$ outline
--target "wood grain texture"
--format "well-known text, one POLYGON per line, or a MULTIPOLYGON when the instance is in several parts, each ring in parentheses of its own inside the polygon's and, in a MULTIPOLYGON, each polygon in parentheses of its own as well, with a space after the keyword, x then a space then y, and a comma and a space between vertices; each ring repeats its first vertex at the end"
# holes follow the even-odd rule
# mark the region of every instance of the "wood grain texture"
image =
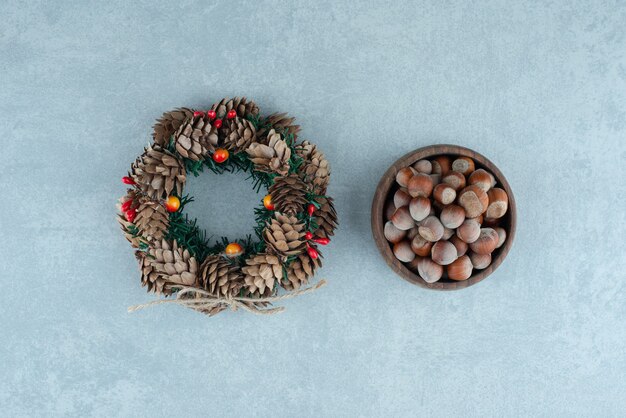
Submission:
POLYGON ((373 236, 377 246, 383 257, 392 270, 409 282, 429 289, 440 290, 455 290, 468 287, 481 281, 493 273, 500 265, 509 253, 515 238, 517 216, 515 199, 512 191, 506 179, 502 173, 491 161, 481 154, 470 149, 459 146, 442 144, 424 147, 408 153, 396 161, 383 175, 378 185, 373 198, 371 214, 371 224, 373 236), (444 279, 434 283, 427 283, 416 273, 412 272, 407 266, 395 258, 390 245, 384 236, 384 205, 397 188, 395 181, 396 174, 402 168, 407 167, 419 160, 432 158, 441 155, 447 155, 451 157, 465 156, 474 159, 477 168, 483 168, 493 174, 499 186, 505 190, 508 195, 509 201, 508 211, 501 221, 501 226, 507 231, 507 238, 504 244, 492 254, 492 263, 485 270, 475 270, 473 275, 469 279, 462 281, 456 281, 444 279))

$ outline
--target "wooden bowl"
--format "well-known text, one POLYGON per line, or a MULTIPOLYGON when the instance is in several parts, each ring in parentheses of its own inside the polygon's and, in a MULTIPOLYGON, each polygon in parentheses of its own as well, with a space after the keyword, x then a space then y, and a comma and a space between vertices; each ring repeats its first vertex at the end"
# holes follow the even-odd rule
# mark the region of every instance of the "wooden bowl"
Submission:
POLYGON ((488 159, 479 153, 463 147, 454 145, 434 145, 418 149, 407 154, 396 161, 385 173, 380 180, 373 199, 371 217, 371 225, 374 238, 378 248, 386 262, 396 273, 409 282, 426 288, 438 290, 453 290, 465 288, 481 281, 494 272, 503 261, 511 249, 514 240, 516 229, 516 205, 513 193, 506 179, 499 169, 488 159), (471 277, 463 281, 456 281, 444 278, 434 283, 428 283, 397 259, 393 254, 391 245, 384 236, 384 209, 385 205, 398 188, 395 178, 398 171, 402 168, 407 167, 422 159, 430 159, 442 155, 446 155, 452 157, 465 156, 473 159, 477 168, 483 168, 492 173, 496 179, 499 187, 503 188, 508 195, 509 202, 508 211, 501 220, 501 225, 507 232, 506 242, 492 253, 492 263, 486 269, 474 271, 471 277))

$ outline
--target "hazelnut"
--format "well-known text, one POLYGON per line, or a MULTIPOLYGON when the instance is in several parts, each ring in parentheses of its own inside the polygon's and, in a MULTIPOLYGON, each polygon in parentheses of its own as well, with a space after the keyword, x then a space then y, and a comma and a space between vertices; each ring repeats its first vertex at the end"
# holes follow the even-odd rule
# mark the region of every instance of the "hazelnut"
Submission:
POLYGON ((475 269, 479 269, 479 270, 487 268, 491 263, 492 258, 490 254, 479 254, 472 252, 469 255, 472 264, 475 269))
POLYGON ((454 234, 455 236, 455 230, 453 229, 444 227, 444 232, 442 236, 443 241, 444 240, 447 240, 451 238, 454 234))
POLYGON ((432 260, 438 264, 443 265, 447 265, 451 263, 457 259, 457 251, 455 246, 451 243, 447 241, 437 241, 432 247, 431 252, 432 260))
POLYGON ((432 180, 434 185, 441 183, 442 175, 440 174, 430 174, 430 176, 432 180))
POLYGON ((442 183, 435 186, 433 192, 433 196, 435 200, 445 205, 451 204, 456 198, 456 192, 449 184, 442 183))
POLYGON ((430 258, 425 257, 419 260, 417 265, 418 269, 418 273, 421 278, 428 283, 433 283, 437 281, 442 277, 443 273, 443 267, 430 259, 430 258))
POLYGON ((413 239, 417 234, 418 236, 418 229, 417 224, 407 231, 407 232, 406 236, 409 241, 413 239))
POLYGON ((395 227, 401 230, 408 230, 412 228, 415 224, 415 222, 411 216, 408 207, 404 206, 405 207, 398 208, 391 217, 391 221, 395 227))
POLYGON ((416 197, 411 200, 409 204, 409 210, 410 214, 415 221, 421 221, 426 218, 430 214, 431 208, 431 203, 429 199, 425 197, 416 197))
POLYGON ((451 237, 449 241, 454 245, 457 251, 457 257, 459 257, 466 254, 466 253, 468 249, 468 244, 463 241, 457 236, 456 235, 452 237, 451 237))
POLYGON ((488 206, 485 214, 487 218, 496 219, 501 218, 506 212, 508 208, 508 196, 504 190, 500 188, 492 188, 488 193, 488 206))
POLYGON ((429 216, 419 223, 419 233, 422 237, 428 241, 432 242, 436 242, 442 238, 444 231, 444 227, 436 216, 429 216))
POLYGON ((480 235, 481 230, 479 223, 472 219, 467 219, 456 229, 456 235, 463 241, 468 244, 469 244, 477 240, 480 235))
POLYGON ((494 229, 490 228, 481 228, 479 236, 474 242, 470 243, 470 249, 474 252, 481 255, 488 254, 494 251, 497 245, 499 238, 498 233, 494 229))
POLYGON ((406 262, 411 262, 415 257, 415 253, 411 249, 410 243, 405 240, 396 243, 393 247, 393 252, 396 257, 399 261, 406 262))
POLYGON ((384 216, 385 220, 390 220, 392 216, 396 209, 395 204, 394 206, 393 201, 388 201, 385 205, 384 212, 384 216))
POLYGON ((394 226, 392 222, 385 222, 384 229, 384 235, 386 239, 390 242, 394 244, 400 242, 407 234, 407 232, 399 229, 394 226))
POLYGON ((476 222, 478 222, 481 226, 484 222, 484 218, 483 214, 479 215, 477 217, 471 218, 470 219, 476 220, 476 222))
POLYGON ((495 184, 495 180, 494 176, 490 173, 483 169, 477 169, 469 176, 468 181, 468 185, 475 185, 479 187, 486 192, 490 190, 495 184))
POLYGON ((450 171, 451 167, 451 159, 446 156, 439 156, 431 160, 432 165, 433 169, 432 173, 437 174, 441 174, 444 176, 450 171))
POLYGON ((399 208, 408 205, 412 197, 408 194, 406 189, 402 188, 395 192, 393 200, 395 208, 399 208))
POLYGON ((473 266, 470 259, 467 255, 463 255, 447 266, 447 270, 448 278, 454 280, 460 281, 468 279, 472 273, 473 266))
POLYGON ((498 234, 499 237, 497 246, 496 247, 496 248, 500 248, 504 243, 506 240, 507 234, 505 229, 501 227, 496 227, 495 230, 498 234))
POLYGON ((416 256, 413 260, 405 264, 408 269, 417 274, 418 272, 418 264, 419 262, 423 257, 416 256))
POLYGON ((396 175, 396 182, 402 187, 407 187, 408 183, 408 182, 413 175, 417 173, 412 167, 406 167, 399 170, 396 175))
POLYGON ((458 228, 464 221, 465 219, 465 210, 461 207, 455 204, 451 204, 443 208, 440 214, 440 219, 445 228, 458 228))
POLYGON ((451 167, 453 171, 459 172, 466 176, 470 174, 475 170, 475 166, 474 162, 471 158, 467 157, 460 157, 453 161, 451 167))
POLYGON ((416 235, 411 242, 411 248, 414 253, 419 256, 425 257, 430 255, 431 249, 433 245, 432 243, 426 240, 422 237, 420 235, 416 235))
POLYGON ((460 190, 465 187, 466 183, 465 177, 460 173, 455 171, 451 171, 446 175, 442 178, 442 182, 449 185, 456 191, 460 190))
POLYGON ((466 186, 459 194, 458 204, 464 208, 466 213, 466 217, 470 218, 474 218, 480 215, 486 211, 489 203, 488 195, 476 185, 466 186))
POLYGON ((420 196, 427 197, 431 194, 433 187, 433 182, 430 176, 426 174, 416 173, 408 182, 408 192, 412 197, 416 197, 420 196))
POLYGON ((432 164, 430 161, 426 160, 420 160, 413 164, 413 168, 419 172, 422 173, 427 174, 431 174, 432 172, 432 164))

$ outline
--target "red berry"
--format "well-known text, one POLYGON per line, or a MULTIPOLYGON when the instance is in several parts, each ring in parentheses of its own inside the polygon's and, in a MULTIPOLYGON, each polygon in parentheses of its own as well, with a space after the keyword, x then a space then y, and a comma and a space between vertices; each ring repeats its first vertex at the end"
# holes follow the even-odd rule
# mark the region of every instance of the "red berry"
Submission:
POLYGON ((212 157, 215 162, 218 163, 222 163, 228 159, 229 157, 229 153, 226 149, 220 148, 214 152, 214 153, 212 157))
POLYGON ((204 112, 200 111, 194 111, 193 116, 194 118, 199 117, 204 115, 204 112))
POLYGON ((122 182, 125 184, 131 185, 135 185, 136 184, 134 180, 130 177, 128 176, 126 176, 122 178, 122 182))
POLYGON ((309 204, 307 208, 307 212, 309 216, 312 216, 316 209, 316 208, 314 204, 309 204))
POLYGON ((314 242, 319 244, 322 245, 327 245, 330 241, 330 239, 328 238, 317 238, 313 240, 314 242))
POLYGON ((207 111, 207 117, 211 120, 215 119, 217 115, 215 111, 214 110, 211 110, 207 111))
POLYGON ((133 209, 125 212, 125 216, 128 221, 132 223, 135 219, 137 212, 137 211, 133 209))
POLYGON ((307 248, 307 252, 309 256, 313 259, 317 259, 319 256, 319 254, 315 248, 308 246, 307 248))
POLYGON ((305 239, 307 240, 311 240, 313 238, 313 234, 309 231, 308 230, 305 234, 305 239))
POLYGON ((128 200, 122 204, 121 208, 122 212, 125 212, 129 210, 133 202, 132 199, 130 200, 128 200))
POLYGON ((234 109, 230 109, 232 110, 228 111, 227 116, 228 119, 233 119, 235 118, 237 114, 235 110, 234 109))
POLYGON ((218 129, 221 128, 222 124, 223 123, 221 119, 218 119, 213 122, 213 126, 218 129))

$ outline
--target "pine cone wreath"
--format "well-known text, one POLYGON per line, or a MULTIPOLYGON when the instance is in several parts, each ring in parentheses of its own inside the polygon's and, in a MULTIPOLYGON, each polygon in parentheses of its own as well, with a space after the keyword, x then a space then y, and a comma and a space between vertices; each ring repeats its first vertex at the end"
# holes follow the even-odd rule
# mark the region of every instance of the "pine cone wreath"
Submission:
POLYGON ((194 161, 199 161, 205 159, 210 151, 214 151, 219 142, 217 129, 209 123, 208 119, 201 117, 191 117, 186 120, 179 128, 175 134, 175 143, 176 151, 182 156, 190 159, 194 161))
POLYGON ((299 170, 300 173, 307 184, 311 185, 311 192, 320 195, 324 195, 330 180, 330 166, 323 153, 320 152, 315 145, 311 144, 307 141, 305 141, 296 147, 296 154, 301 157, 304 161, 299 170))
POLYGON ((149 289, 154 288, 157 293, 171 294, 173 288, 183 286, 191 286, 196 284, 198 276, 198 265, 196 260, 188 251, 179 247, 177 241, 169 242, 163 238, 163 240, 154 242, 147 252, 147 256, 143 259, 142 278, 142 282, 147 284, 149 289))
POLYGON ((140 235, 145 238, 148 242, 157 240, 160 241, 165 235, 169 226, 169 216, 165 207, 158 202, 143 198, 140 203, 137 209, 137 214, 134 223, 136 226, 140 235))
POLYGON ((255 165, 256 170, 264 172, 273 172, 281 175, 285 175, 289 172, 291 155, 291 149, 283 139, 281 135, 274 130, 271 130, 268 135, 269 141, 267 145, 256 143, 252 143, 246 151, 250 157, 250 159, 255 165))
POLYGON ((243 285, 243 276, 240 269, 228 260, 221 256, 213 255, 206 258, 200 267, 200 274, 199 278, 201 287, 216 296, 236 296, 240 291, 243 285))
POLYGON ((321 207, 315 211, 315 219, 318 226, 314 233, 315 236, 322 238, 330 238, 333 234, 337 226, 337 215, 332 198, 328 197, 320 197, 315 200, 321 207))
MULTIPOLYGON (((182 305, 208 315, 214 315, 230 307, 258 313, 276 313, 268 307, 272 302, 303 294, 300 290, 322 265, 318 246, 328 245, 338 222, 332 199, 326 196, 330 173, 328 162, 322 152, 308 141, 297 143, 296 139, 300 129, 293 118, 282 112, 262 118, 257 105, 242 96, 218 101, 208 111, 179 108, 163 114, 154 125, 153 142, 134 162, 128 175, 121 180, 131 187, 119 203, 117 220, 125 237, 134 249, 141 271, 141 282, 149 291, 168 296, 177 293, 175 298, 132 307, 131 310, 166 302, 182 305), (263 198, 263 207, 255 211, 257 240, 209 242, 195 219, 190 219, 183 211, 193 197, 183 193, 188 171, 196 175, 207 169, 217 174, 228 172, 247 171, 254 182, 255 189, 266 186, 268 194, 263 198), (291 294, 277 295, 279 286, 291 294)), ((323 285, 324 280, 303 292, 314 290, 323 285)))
POLYGON ((258 297, 268 296, 274 293, 274 287, 276 282, 280 282, 283 278, 283 267, 278 257, 275 255, 265 253, 261 253, 245 260, 246 265, 242 269, 244 276, 244 284, 249 294, 258 297))
POLYGON ((165 198, 175 190, 180 196, 186 179, 185 168, 181 160, 168 151, 157 145, 153 145, 145 149, 144 154, 138 158, 131 168, 131 176, 133 180, 142 191, 150 198, 156 200, 165 198))
POLYGON ((164 148, 168 146, 171 137, 175 133, 185 120, 193 116, 193 110, 184 107, 175 109, 173 111, 165 112, 157 121, 153 128, 153 135, 154 143, 164 148))
POLYGON ((291 175, 278 177, 274 180, 274 184, 268 190, 271 196, 276 209, 280 212, 292 215, 302 212, 304 207, 307 203, 306 192, 306 184, 295 174, 289 174, 291 175))
POLYGON ((319 255, 317 259, 313 259, 307 254, 300 254, 295 260, 290 263, 286 269, 286 275, 280 283, 283 288, 290 291, 299 289, 301 287, 307 284, 309 279, 315 274, 315 270, 322 266, 321 258, 321 253, 318 252, 319 255))
POLYGON ((232 99, 225 98, 212 106, 211 110, 215 111, 219 119, 224 118, 230 110, 234 109, 238 117, 243 118, 247 118, 257 116, 259 113, 259 108, 253 101, 249 101, 244 97, 236 97, 232 99))
POLYGON ((236 118, 230 121, 226 125, 224 139, 224 144, 227 149, 237 152, 247 149, 256 139, 256 130, 253 123, 246 119, 236 118))
POLYGON ((275 218, 270 221, 264 231, 264 238, 267 245, 272 251, 282 256, 286 257, 299 254, 303 252, 305 248, 304 233, 305 225, 298 220, 296 216, 290 215, 286 215, 276 212, 275 218))

